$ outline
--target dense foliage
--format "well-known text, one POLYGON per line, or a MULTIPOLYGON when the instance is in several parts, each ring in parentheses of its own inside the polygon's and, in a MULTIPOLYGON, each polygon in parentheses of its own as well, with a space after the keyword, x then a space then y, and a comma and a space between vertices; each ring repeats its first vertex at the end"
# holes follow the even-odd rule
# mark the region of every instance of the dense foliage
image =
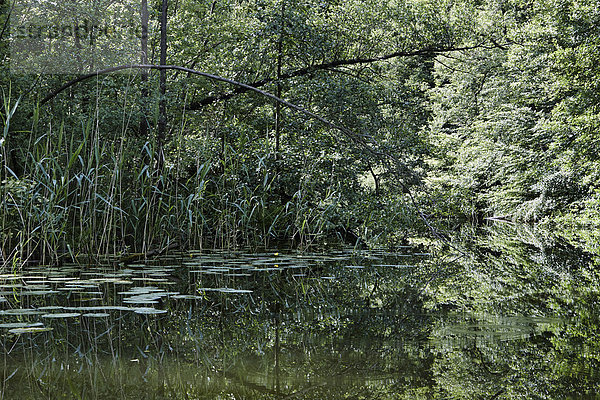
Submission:
POLYGON ((590 216, 594 214, 597 201, 598 166, 596 159, 598 101, 595 88, 597 77, 593 59, 598 47, 598 12, 592 1, 537 1, 494 4, 481 13, 481 25, 502 33, 505 44, 493 49, 480 49, 450 57, 440 57, 436 70, 438 85, 432 90, 434 114, 431 132, 439 139, 440 148, 447 157, 442 156, 445 174, 437 175, 442 183, 452 188, 451 193, 468 200, 473 210, 483 211, 483 215, 505 216, 509 218, 533 221, 570 212, 590 216))
MULTIPOLYGON (((2 137, 0 141, 0 240, 3 260, 17 263, 31 257, 52 260, 62 255, 95 254, 161 249, 173 244, 194 247, 270 246, 282 240, 301 247, 341 239, 356 245, 359 237, 371 244, 401 243, 412 235, 428 232, 428 223, 443 231, 488 217, 518 220, 596 223, 599 204, 598 138, 600 11, 592 0, 518 0, 450 1, 408 0, 292 1, 288 0, 200 1, 180 0, 167 8, 167 63, 215 74, 268 91, 332 122, 327 125, 242 88, 179 71, 167 71, 167 94, 161 95, 158 70, 150 73, 147 82, 141 69, 95 76, 41 101, 49 93, 80 74, 105 67, 78 54, 83 71, 74 75, 15 69, 16 52, 9 25, 12 2, 2 2, 1 32, 2 137), (166 133, 159 125, 165 115, 166 133), (166 116, 159 104, 166 101, 166 116)), ((161 2, 149 2, 148 63, 159 64, 161 2)), ((55 70, 62 65, 56 53, 51 64, 55 70)))

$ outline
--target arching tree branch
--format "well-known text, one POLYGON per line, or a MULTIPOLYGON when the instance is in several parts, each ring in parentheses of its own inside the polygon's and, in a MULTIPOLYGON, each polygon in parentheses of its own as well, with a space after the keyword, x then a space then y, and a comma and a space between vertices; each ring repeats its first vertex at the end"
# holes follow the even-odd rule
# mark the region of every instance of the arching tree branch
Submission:
POLYGON ((369 153, 391 163, 392 169, 397 171, 399 180, 395 181, 409 197, 418 214, 435 237, 447 241, 445 237, 431 224, 420 208, 415 198, 409 188, 402 180, 402 176, 399 172, 402 168, 404 164, 392 153, 378 150, 374 148, 367 142, 368 136, 356 133, 349 129, 338 125, 304 108, 289 102, 270 93, 249 85, 219 76, 179 66, 173 65, 129 64, 109 68, 101 70, 85 75, 79 77, 66 83, 42 99, 41 104, 45 104, 51 100, 64 90, 76 84, 91 78, 121 70, 132 69, 141 69, 176 70, 204 77, 209 79, 223 82, 234 85, 247 91, 252 91, 271 99, 287 107, 303 114, 341 132, 352 141, 369 153))
MULTIPOLYGON (((489 47, 502 47, 496 43, 492 46, 488 46, 483 44, 461 47, 442 47, 436 48, 432 47, 414 51, 398 51, 386 55, 369 58, 358 58, 342 60, 335 60, 330 62, 313 65, 281 74, 280 78, 267 78, 250 83, 249 86, 256 88, 261 87, 273 82, 287 80, 291 78, 304 76, 319 71, 328 70, 342 66, 349 66, 361 64, 366 64, 403 57, 426 56, 430 56, 442 53, 470 50, 478 48, 489 47)), ((249 89, 239 86, 230 92, 207 97, 189 104, 188 109, 193 110, 198 110, 205 106, 212 104, 216 102, 229 99, 237 95, 248 92, 249 89)))
POLYGON ((341 132, 355 142, 359 143, 371 153, 375 152, 365 141, 365 136, 354 132, 349 129, 338 125, 302 107, 280 98, 270 93, 249 85, 219 76, 179 66, 173 65, 132 64, 128 64, 109 68, 101 70, 81 76, 64 84, 41 100, 41 104, 44 104, 51 100, 64 90, 76 84, 91 78, 118 71, 128 69, 140 69, 177 70, 204 77, 209 79, 228 83, 244 89, 246 91, 252 91, 258 93, 305 115, 341 132))

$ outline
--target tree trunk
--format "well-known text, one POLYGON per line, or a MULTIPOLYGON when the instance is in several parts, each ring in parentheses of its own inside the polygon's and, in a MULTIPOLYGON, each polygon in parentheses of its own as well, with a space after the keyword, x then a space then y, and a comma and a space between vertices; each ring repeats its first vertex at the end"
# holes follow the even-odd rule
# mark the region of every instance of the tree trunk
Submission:
MULTIPOLYGON (((140 137, 147 138, 148 134, 148 123, 147 112, 148 90, 147 86, 148 78, 148 69, 141 69, 141 114, 139 132, 140 137)), ((149 18, 147 0, 142 0, 141 5, 141 11, 140 15, 141 19, 141 64, 148 64, 148 24, 149 18)))
MULTIPOLYGON (((281 79, 283 55, 284 16, 285 14, 285 0, 282 1, 280 18, 279 37, 277 45, 277 79, 276 96, 281 99, 281 94, 282 88, 280 79, 281 79)), ((276 168, 279 169, 280 147, 281 125, 281 105, 278 101, 276 104, 275 117, 275 156, 277 164, 276 168)))
MULTIPOLYGON (((166 106, 166 69, 161 69, 159 81, 160 90, 159 111, 158 131, 156 139, 157 151, 157 170, 162 173, 164 162, 164 144, 166 140, 167 123, 166 106)), ((160 65, 166 65, 167 47, 167 20, 168 0, 162 0, 161 23, 160 52, 160 65)))

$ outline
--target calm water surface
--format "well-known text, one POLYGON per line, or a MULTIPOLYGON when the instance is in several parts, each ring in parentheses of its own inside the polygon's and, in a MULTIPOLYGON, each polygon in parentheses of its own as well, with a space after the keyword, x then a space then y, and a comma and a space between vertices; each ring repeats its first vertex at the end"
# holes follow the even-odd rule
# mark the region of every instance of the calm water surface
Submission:
POLYGON ((441 246, 362 251, 342 250, 313 253, 275 250, 258 253, 209 251, 187 252, 144 264, 124 265, 114 262, 56 267, 35 266, 16 271, 0 272, 0 341, 2 346, 0 399, 428 399, 432 398, 503 399, 600 399, 600 344, 600 274, 597 242, 589 235, 568 241, 552 234, 521 227, 500 226, 455 243, 455 247, 441 246))

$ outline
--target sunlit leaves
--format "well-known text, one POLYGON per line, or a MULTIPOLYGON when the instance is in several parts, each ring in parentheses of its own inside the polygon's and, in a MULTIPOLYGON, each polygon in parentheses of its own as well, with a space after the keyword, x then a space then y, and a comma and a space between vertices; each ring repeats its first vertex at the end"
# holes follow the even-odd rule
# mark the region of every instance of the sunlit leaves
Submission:
POLYGON ((450 59, 438 57, 438 87, 432 91, 435 117, 432 127, 437 136, 436 141, 448 156, 443 156, 457 171, 458 186, 471 189, 473 195, 485 201, 488 212, 533 220, 564 210, 570 203, 586 195, 586 189, 571 190, 565 182, 592 182, 597 171, 591 160, 598 148, 598 91, 600 72, 597 67, 597 11, 591 11, 591 2, 583 1, 488 2, 481 10, 479 27, 489 26, 497 44, 505 43, 494 50, 480 52, 472 51, 450 59), (551 182, 556 186, 548 192, 538 190, 551 182), (564 176, 566 181, 555 181, 555 176, 564 176), (556 195, 563 190, 570 192, 568 196, 556 195))

